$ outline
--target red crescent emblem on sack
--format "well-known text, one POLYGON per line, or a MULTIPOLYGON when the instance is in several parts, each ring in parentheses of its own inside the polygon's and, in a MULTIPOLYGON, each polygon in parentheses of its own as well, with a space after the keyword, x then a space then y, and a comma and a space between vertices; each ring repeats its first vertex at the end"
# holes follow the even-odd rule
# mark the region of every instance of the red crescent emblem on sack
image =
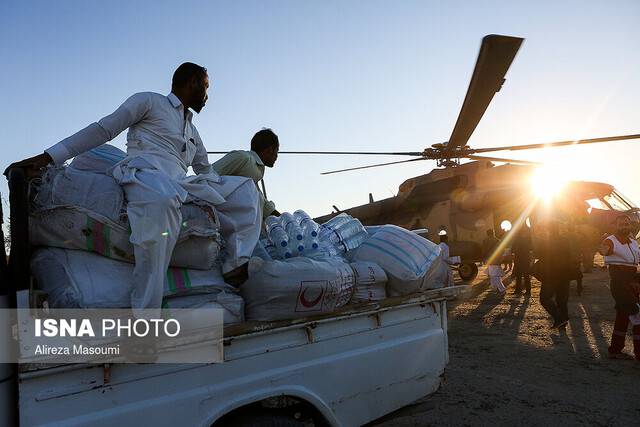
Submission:
POLYGON ((309 308, 313 307, 321 301, 324 291, 323 287, 318 296, 315 300, 311 301, 309 301, 305 298, 305 294, 309 287, 308 287, 306 288, 305 288, 300 297, 300 300, 303 306, 309 308))

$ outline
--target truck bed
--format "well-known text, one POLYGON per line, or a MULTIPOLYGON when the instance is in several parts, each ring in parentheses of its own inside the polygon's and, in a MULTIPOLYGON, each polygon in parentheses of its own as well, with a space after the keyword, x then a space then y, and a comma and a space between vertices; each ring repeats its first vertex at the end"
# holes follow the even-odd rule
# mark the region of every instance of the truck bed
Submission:
POLYGON ((226 326, 224 332, 224 364, 73 364, 52 366, 31 364, 19 364, 19 394, 20 416, 22 425, 36 425, 57 421, 76 425, 129 423, 133 420, 147 424, 210 425, 230 411, 269 398, 287 396, 312 405, 330 425, 359 425, 380 417, 436 390, 448 359, 448 344, 446 332, 446 300, 466 290, 464 285, 368 303, 345 306, 333 313, 300 319, 274 322, 246 322, 226 326))

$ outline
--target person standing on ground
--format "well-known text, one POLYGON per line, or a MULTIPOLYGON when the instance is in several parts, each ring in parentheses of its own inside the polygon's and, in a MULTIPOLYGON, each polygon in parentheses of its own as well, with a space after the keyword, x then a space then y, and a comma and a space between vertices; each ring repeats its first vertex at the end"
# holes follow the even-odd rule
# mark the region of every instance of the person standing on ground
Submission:
POLYGON ((264 188, 264 183, 263 178, 266 167, 272 168, 277 160, 279 148, 279 141, 278 137, 271 129, 263 128, 252 137, 250 151, 236 150, 232 151, 217 161, 213 163, 213 168, 219 175, 224 176, 230 175, 247 177, 253 180, 258 190, 263 219, 271 215, 279 216, 280 214, 275 208, 275 204, 266 199, 266 194, 257 186, 261 180, 264 188))
MULTIPOLYGON (((52 163, 59 164, 111 140, 128 128, 126 157, 114 169, 113 176, 122 187, 128 201, 127 214, 131 229, 130 240, 134 247, 135 265, 133 275, 134 289, 131 296, 132 314, 137 318, 150 319, 159 317, 163 294, 163 282, 182 222, 180 205, 193 201, 217 210, 219 214, 221 235, 225 238, 229 255, 222 267, 223 276, 228 283, 238 285, 247 279, 247 264, 257 242, 260 230, 260 212, 257 192, 251 180, 238 177, 219 177, 209 163, 205 147, 196 128, 192 123, 193 111, 199 113, 208 99, 209 78, 205 67, 188 62, 179 66, 173 74, 171 92, 167 95, 149 92, 136 93, 126 100, 116 111, 47 149, 44 153, 12 164, 5 171, 6 176, 11 168, 21 167, 32 173, 52 163), (190 165, 197 175, 186 176, 190 165)), ((131 355, 156 356, 155 345, 144 345, 132 348, 131 355)))
POLYGON ((637 267, 640 261, 640 249, 637 242, 629 237, 630 233, 630 219, 625 215, 621 215, 616 218, 614 234, 607 236, 601 247, 600 251, 608 268, 610 277, 610 291, 615 301, 616 317, 610 346, 607 350, 610 358, 630 358, 622 352, 625 344, 625 339, 630 320, 633 324, 633 345, 636 364, 640 364, 640 327, 638 319, 640 315, 639 311, 637 290, 634 286, 637 267))
POLYGON ((567 226, 567 231, 566 236, 569 244, 570 252, 571 266, 569 274, 569 281, 576 280, 577 284, 577 294, 580 296, 584 287, 582 281, 583 276, 581 267, 582 263, 582 252, 583 242, 582 235, 577 232, 574 224, 570 222, 567 226))
POLYGON ((493 229, 488 229, 486 232, 487 236, 483 241, 482 250, 482 254, 485 261, 486 268, 485 272, 490 277, 491 283, 491 291, 496 290, 503 294, 507 291, 506 290, 502 282, 502 276, 504 276, 504 272, 501 266, 502 253, 500 247, 500 240, 495 237, 495 233, 493 229), (500 253, 493 253, 496 251, 500 253))
POLYGON ((518 294, 522 293, 522 281, 524 280, 525 289, 524 294, 531 294, 530 266, 532 246, 532 239, 530 229, 523 225, 519 231, 511 247, 514 259, 513 276, 515 276, 516 284, 513 294, 518 294))
POLYGON ((548 234, 547 239, 543 241, 539 255, 541 266, 541 279, 540 302, 543 307, 553 318, 554 322, 551 328, 565 329, 568 321, 569 271, 571 267, 569 244, 565 236, 559 234, 559 224, 555 221, 548 224, 548 234))
POLYGON ((454 262, 450 255, 448 243, 448 235, 441 235, 439 241, 438 247, 440 247, 441 251, 442 262, 441 267, 440 273, 437 279, 439 283, 442 283, 442 287, 450 287, 455 285, 453 273, 451 266, 454 262))

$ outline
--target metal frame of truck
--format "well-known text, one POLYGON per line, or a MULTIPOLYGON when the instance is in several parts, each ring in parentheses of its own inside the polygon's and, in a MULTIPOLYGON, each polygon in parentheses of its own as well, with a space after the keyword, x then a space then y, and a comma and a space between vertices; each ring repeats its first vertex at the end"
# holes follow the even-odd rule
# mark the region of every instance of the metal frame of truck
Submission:
MULTIPOLYGON (((458 286, 369 303, 347 305, 330 314, 276 322, 246 322, 224 326, 224 362, 215 364, 84 364, 50 365, 18 364, 17 381, 18 418, 21 425, 40 425, 53 422, 65 425, 125 424, 158 425, 262 425, 266 421, 279 425, 303 425, 299 421, 312 420, 315 425, 349 426, 367 423, 404 406, 438 389, 448 360, 446 301, 467 288, 458 286)), ((29 290, 25 288, 29 268, 21 259, 10 262, 11 279, 17 287, 13 307, 26 308, 32 304, 29 290)), ((10 191, 24 191, 26 187, 22 177, 10 177, 10 191)), ((26 214, 26 196, 22 208, 12 206, 11 226, 14 231, 14 215, 26 214)), ((18 220, 17 226, 27 226, 18 220)))

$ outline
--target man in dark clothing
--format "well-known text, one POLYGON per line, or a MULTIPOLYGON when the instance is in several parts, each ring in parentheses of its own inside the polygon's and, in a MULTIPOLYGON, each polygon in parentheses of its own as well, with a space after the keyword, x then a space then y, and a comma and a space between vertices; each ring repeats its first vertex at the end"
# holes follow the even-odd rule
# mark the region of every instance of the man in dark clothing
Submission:
POLYGON ((523 226, 518 233, 511 247, 514 258, 514 266, 512 275, 515 277, 516 283, 514 294, 518 294, 522 293, 522 282, 524 278, 525 289, 524 294, 530 294, 531 290, 530 271, 530 260, 532 248, 532 239, 529 227, 523 226))
POLYGON ((567 232, 566 234, 570 249, 571 265, 569 276, 569 281, 576 280, 577 282, 577 294, 581 295, 583 287, 582 284, 582 280, 583 276, 581 267, 582 261, 582 252, 583 240, 582 235, 577 232, 574 224, 570 223, 567 226, 567 232))
POLYGON ((559 235, 559 225, 555 222, 551 222, 548 228, 548 238, 544 241, 539 256, 541 264, 541 280, 540 303, 547 312, 552 315, 554 322, 551 328, 565 329, 568 322, 568 307, 567 307, 569 291, 569 270, 571 266, 570 257, 569 244, 565 237, 559 235))

